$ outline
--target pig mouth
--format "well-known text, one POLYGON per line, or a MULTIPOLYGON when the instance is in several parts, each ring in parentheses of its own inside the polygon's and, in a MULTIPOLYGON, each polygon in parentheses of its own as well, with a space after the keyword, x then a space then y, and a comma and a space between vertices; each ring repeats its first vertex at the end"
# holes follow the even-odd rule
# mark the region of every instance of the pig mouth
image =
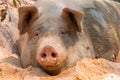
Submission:
POLYGON ((56 63, 55 64, 42 66, 44 69, 52 71, 52 70, 56 70, 61 68, 61 65, 56 63))
POLYGON ((45 67, 47 68, 43 67, 45 68, 42 67, 44 71, 48 74, 53 76, 59 74, 61 71, 61 67, 57 65, 53 65, 55 66, 51 65, 53 66, 49 65, 47 66, 45 67))
POLYGON ((38 63, 37 63, 36 67, 41 68, 39 69, 43 69, 43 71, 46 71, 44 72, 51 76, 53 76, 57 75, 61 72, 62 68, 61 65, 56 64, 54 65, 49 65, 43 66, 38 63))

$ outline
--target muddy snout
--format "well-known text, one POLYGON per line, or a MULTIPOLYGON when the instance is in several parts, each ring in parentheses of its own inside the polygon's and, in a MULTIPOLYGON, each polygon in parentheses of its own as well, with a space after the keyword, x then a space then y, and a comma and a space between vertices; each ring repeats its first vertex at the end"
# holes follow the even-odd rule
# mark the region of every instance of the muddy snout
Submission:
POLYGON ((60 61, 61 58, 60 53, 57 52, 53 47, 49 46, 46 46, 42 48, 41 51, 38 51, 37 56, 36 58, 41 67, 42 67, 47 70, 55 70, 59 68, 61 63, 61 59, 60 61))

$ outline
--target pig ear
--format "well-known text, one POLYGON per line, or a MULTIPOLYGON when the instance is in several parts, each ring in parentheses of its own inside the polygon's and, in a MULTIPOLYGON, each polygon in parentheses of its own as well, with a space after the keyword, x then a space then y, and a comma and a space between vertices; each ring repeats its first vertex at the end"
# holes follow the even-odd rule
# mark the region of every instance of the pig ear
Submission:
POLYGON ((81 24, 82 20, 82 19, 84 15, 83 13, 76 10, 71 9, 67 8, 64 8, 63 11, 63 16, 69 18, 71 20, 69 21, 73 21, 72 22, 75 26, 78 31, 81 32, 82 32, 82 22, 81 24))
POLYGON ((20 34, 22 34, 26 32, 27 32, 27 31, 29 28, 29 26, 31 23, 32 22, 39 16, 38 9, 34 6, 22 6, 24 7, 19 7, 18 9, 19 19, 18 24, 18 28, 20 32, 20 34))

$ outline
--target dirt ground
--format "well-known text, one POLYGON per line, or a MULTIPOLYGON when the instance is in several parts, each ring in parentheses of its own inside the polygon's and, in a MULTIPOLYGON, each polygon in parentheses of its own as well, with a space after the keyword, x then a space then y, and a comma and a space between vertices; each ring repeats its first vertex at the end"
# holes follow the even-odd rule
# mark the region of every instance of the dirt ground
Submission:
POLYGON ((23 69, 24 68, 21 68, 19 61, 19 59, 16 54, 13 54, 9 55, 5 58, 0 61, 0 80, 120 80, 120 64, 118 63, 111 62, 104 59, 82 59, 81 61, 77 62, 76 66, 69 68, 65 70, 58 75, 54 76, 50 76, 48 75, 38 68, 33 67, 31 66, 27 68, 23 69))
MULTIPOLYGON (((2 25, 2 30, 0 27, 0 34, 2 33, 6 34, 5 38, 1 38, 0 39, 0 80, 120 80, 120 53, 117 57, 117 58, 116 62, 111 62, 107 60, 103 59, 90 59, 86 58, 81 60, 82 61, 77 62, 75 66, 62 71, 59 75, 53 76, 51 76, 45 73, 42 69, 33 67, 31 66, 27 68, 23 69, 20 64, 20 61, 18 55, 16 55, 17 51, 18 50, 12 50, 13 46, 10 46, 15 43, 16 43, 17 38, 18 40, 19 34, 17 29, 18 17, 17 8, 20 6, 25 5, 29 5, 33 4, 35 0, 20 0, 21 3, 20 3, 16 0, 16 8, 14 3, 13 5, 13 0, 0 0, 0 25, 2 25), (7 36, 13 37, 12 38, 12 40, 10 40, 8 39, 9 37, 7 36), (5 33, 6 30, 8 33, 5 33), (9 35, 7 34, 11 34, 9 35), (6 38, 7 37, 7 39, 6 38)), ((0 37, 4 37, 5 36, 0 35, 0 37)))

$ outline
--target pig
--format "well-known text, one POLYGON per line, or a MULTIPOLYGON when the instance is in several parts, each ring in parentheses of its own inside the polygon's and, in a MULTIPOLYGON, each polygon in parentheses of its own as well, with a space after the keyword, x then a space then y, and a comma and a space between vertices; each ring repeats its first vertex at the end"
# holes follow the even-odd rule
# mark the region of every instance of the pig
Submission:
POLYGON ((119 8, 120 10, 120 5, 119 3, 107 0, 61 0, 57 1, 53 0, 38 0, 34 5, 28 6, 23 6, 18 9, 19 16, 18 27, 20 34, 19 44, 18 44, 20 55, 21 63, 24 68, 29 66, 33 66, 38 67, 42 69, 47 73, 50 75, 56 75, 60 73, 63 70, 69 67, 71 67, 75 65, 77 61, 79 61, 84 58, 104 58, 112 61, 115 59, 118 52, 120 48, 120 17, 119 8))

